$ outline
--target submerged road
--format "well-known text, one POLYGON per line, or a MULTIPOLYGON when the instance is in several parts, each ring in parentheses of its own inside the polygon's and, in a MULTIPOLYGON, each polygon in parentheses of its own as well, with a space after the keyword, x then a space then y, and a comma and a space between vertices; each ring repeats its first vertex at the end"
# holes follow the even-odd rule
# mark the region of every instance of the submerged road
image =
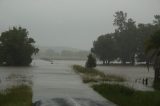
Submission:
POLYGON ((35 106, 115 106, 114 104, 109 101, 108 101, 101 96, 90 88, 88 85, 82 83, 80 76, 75 73, 74 72, 71 67, 71 64, 83 64, 83 62, 69 61, 54 61, 53 65, 49 62, 45 61, 34 61, 33 64, 35 67, 33 73, 33 101, 35 104, 35 106))

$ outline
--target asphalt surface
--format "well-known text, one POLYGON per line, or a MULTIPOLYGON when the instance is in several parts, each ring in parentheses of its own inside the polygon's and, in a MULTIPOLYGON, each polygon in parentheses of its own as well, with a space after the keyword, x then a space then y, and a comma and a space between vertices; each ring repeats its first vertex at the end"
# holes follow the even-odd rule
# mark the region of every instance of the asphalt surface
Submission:
POLYGON ((75 61, 54 61, 52 65, 50 62, 44 61, 34 61, 33 64, 35 66, 33 72, 33 101, 35 106, 115 106, 114 104, 104 98, 94 91, 87 85, 83 83, 79 75, 78 75, 72 70, 71 65, 72 64, 82 64, 85 62, 75 61))

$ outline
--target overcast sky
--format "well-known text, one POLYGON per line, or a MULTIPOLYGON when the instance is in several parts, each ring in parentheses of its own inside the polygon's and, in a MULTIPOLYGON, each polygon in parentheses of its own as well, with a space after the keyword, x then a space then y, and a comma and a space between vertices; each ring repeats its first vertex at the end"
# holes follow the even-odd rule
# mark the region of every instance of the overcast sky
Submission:
POLYGON ((97 39, 98 36, 105 33, 114 32, 113 21, 114 18, 113 15, 116 11, 121 10, 128 13, 128 17, 132 18, 139 23, 151 23, 155 14, 160 14, 160 0, 0 0, 0 32, 2 32, 13 26, 20 26, 24 27, 28 29, 31 37, 35 39, 38 45, 47 46, 64 46, 76 48, 80 49, 89 50, 92 46, 92 42, 97 39))

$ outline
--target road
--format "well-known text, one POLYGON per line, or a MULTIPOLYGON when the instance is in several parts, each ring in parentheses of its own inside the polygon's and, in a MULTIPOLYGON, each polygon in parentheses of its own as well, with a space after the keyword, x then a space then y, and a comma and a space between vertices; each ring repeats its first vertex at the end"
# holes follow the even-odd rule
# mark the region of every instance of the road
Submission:
POLYGON ((35 106, 115 106, 114 104, 109 101, 105 99, 97 93, 96 92, 92 90, 92 88, 82 82, 80 76, 78 75, 72 70, 71 65, 72 64, 83 64, 83 62, 69 61, 54 61, 53 65, 49 62, 45 61, 34 61, 33 63, 34 67, 33 76, 33 101, 35 104, 35 106))

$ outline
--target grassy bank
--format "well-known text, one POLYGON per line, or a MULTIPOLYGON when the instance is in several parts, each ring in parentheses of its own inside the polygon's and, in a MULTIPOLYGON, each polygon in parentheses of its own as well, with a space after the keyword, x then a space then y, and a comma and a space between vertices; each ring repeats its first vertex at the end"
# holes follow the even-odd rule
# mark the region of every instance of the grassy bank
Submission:
POLYGON ((96 91, 104 97, 111 101, 120 106, 160 106, 160 91, 152 91, 154 92, 148 91, 137 91, 131 88, 127 88, 127 87, 121 85, 109 84, 100 84, 98 85, 94 85, 92 86, 95 91, 96 91))
POLYGON ((74 71, 80 74, 84 83, 94 82, 107 81, 117 81, 121 82, 125 81, 125 79, 119 76, 113 75, 107 75, 100 71, 96 69, 86 68, 79 65, 73 65, 73 69, 76 70, 74 71))
POLYGON ((2 92, 0 92, 0 106, 32 106, 32 89, 29 87, 25 85, 20 85, 22 86, 13 87, 2 92))

